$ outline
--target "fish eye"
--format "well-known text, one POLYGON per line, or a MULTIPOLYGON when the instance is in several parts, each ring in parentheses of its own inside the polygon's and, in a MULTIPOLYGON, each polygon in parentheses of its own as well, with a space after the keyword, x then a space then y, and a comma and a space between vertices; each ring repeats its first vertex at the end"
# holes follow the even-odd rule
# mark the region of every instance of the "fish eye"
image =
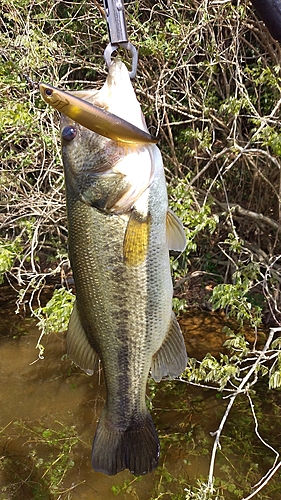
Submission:
POLYGON ((62 129, 62 137, 67 140, 69 141, 73 140, 76 136, 77 132, 77 130, 75 127, 71 126, 67 126, 62 129))
POLYGON ((51 96, 53 92, 52 89, 47 89, 49 88, 45 89, 45 93, 47 96, 51 96))

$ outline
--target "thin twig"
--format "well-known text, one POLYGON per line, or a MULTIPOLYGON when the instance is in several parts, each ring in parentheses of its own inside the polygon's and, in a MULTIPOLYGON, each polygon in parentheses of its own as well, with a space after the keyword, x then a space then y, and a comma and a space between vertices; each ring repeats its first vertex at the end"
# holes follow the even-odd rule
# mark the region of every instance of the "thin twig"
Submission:
POLYGON ((225 423, 235 400, 238 395, 242 393, 247 393, 248 390, 246 386, 251 377, 255 372, 261 361, 264 357, 273 339, 276 329, 272 328, 269 333, 268 338, 265 344, 263 349, 253 365, 236 390, 235 394, 230 397, 230 400, 217 430, 211 434, 216 436, 213 447, 212 452, 210 463, 208 481, 208 486, 211 492, 213 489, 213 478, 215 462, 216 455, 217 449, 220 445, 219 442, 222 431, 225 423))

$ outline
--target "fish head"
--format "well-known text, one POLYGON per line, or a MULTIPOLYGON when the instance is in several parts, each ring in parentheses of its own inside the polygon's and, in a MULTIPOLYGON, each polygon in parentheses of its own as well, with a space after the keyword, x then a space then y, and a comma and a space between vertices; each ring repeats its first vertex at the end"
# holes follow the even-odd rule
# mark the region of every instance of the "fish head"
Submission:
POLYGON ((74 196, 89 205, 107 212, 124 213, 131 209, 136 201, 151 183, 154 171, 154 163, 151 148, 157 148, 153 145, 148 146, 140 145, 138 147, 126 146, 95 133, 75 122, 62 114, 61 121, 61 133, 62 153, 65 175, 67 191, 71 191, 74 196))
MULTIPOLYGON (((66 189, 68 198, 79 200, 87 205, 107 213, 116 211, 119 206, 118 201, 124 197, 128 191, 132 190, 131 179, 122 172, 114 170, 114 166, 126 158, 126 152, 124 147, 115 141, 111 140, 93 132, 70 119, 62 114, 61 121, 61 131, 62 153, 66 185, 66 189)), ((131 207, 131 203, 129 199, 129 207, 127 202, 124 210, 131 207)))
POLYGON ((60 128, 62 151, 63 160, 65 168, 66 175, 71 174, 75 176, 80 176, 92 174, 101 174, 111 169, 113 164, 115 164, 120 158, 124 156, 124 148, 118 143, 100 135, 84 127, 70 118, 62 114, 60 122, 60 128))
MULTIPOLYGON (((69 95, 72 95, 90 103, 91 104, 108 112, 108 124, 112 119, 111 114, 135 126, 139 129, 149 134, 141 108, 139 101, 137 99, 129 74, 128 70, 124 63, 119 59, 115 59, 110 65, 108 74, 105 82, 100 90, 76 91, 65 93, 59 93, 57 89, 46 84, 40 84, 40 91, 45 101, 58 109, 63 113, 63 109, 69 95)), ((157 138, 151 136, 151 143, 157 143, 157 138)), ((140 142, 136 140, 136 145, 140 142)))
MULTIPOLYGON (((140 196, 149 186, 152 181, 155 168, 154 163, 155 145, 135 143, 126 144, 108 138, 88 129, 72 119, 62 114, 61 119, 61 135, 63 160, 67 185, 71 185, 73 191, 78 192, 79 198, 100 209, 103 202, 103 207, 111 212, 122 213, 129 210, 140 196), (94 198, 102 192, 101 198, 94 198)), ((100 91, 86 91, 82 98, 97 107, 109 112, 108 118, 109 122, 112 115, 117 116, 129 122, 143 131, 147 132, 147 130, 139 103, 136 97, 126 66, 120 60, 115 60, 110 67, 107 79, 100 91)))

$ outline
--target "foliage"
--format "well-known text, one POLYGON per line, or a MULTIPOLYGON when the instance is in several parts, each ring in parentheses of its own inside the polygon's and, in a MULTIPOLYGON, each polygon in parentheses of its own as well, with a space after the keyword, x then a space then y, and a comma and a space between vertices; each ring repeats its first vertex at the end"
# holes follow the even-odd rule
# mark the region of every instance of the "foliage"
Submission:
POLYGON ((44 346, 41 342, 44 335, 46 334, 66 331, 75 299, 75 294, 74 296, 71 291, 63 287, 58 290, 55 290, 52 297, 43 308, 41 306, 33 311, 33 315, 39 320, 37 324, 38 327, 41 332, 36 346, 39 350, 39 359, 43 359, 44 346))
POLYGON ((1 285, 4 281, 4 274, 9 271, 12 267, 14 263, 14 261, 20 250, 20 248, 19 243, 15 240, 14 242, 8 241, 5 242, 0 240, 0 283, 1 285))
MULTIPOLYGON (((249 265, 233 274, 234 284, 221 284, 214 286, 213 293, 210 299, 214 310, 221 309, 226 309, 229 315, 235 318, 240 323, 241 327, 245 321, 248 320, 252 327, 256 327, 260 326, 262 321, 261 312, 261 307, 257 306, 253 306, 249 296, 251 285, 248 272, 249 270, 249 265)), ((250 269, 251 273, 252 269, 250 269)))
POLYGON ((211 383, 218 384, 218 390, 223 390, 230 380, 238 378, 240 371, 236 363, 237 361, 237 357, 229 359, 226 355, 221 355, 219 361, 208 353, 196 369, 197 362, 194 358, 189 359, 185 375, 188 381, 201 382, 205 384, 211 383))
POLYGON ((185 299, 180 299, 176 297, 174 297, 173 300, 173 308, 174 312, 178 315, 183 311, 185 311, 186 302, 185 299))
MULTIPOLYGON (((180 181, 179 180, 171 182, 168 189, 170 196, 170 205, 180 218, 186 228, 187 242, 186 250, 185 251, 187 255, 192 251, 197 249, 196 239, 200 233, 206 230, 211 234, 215 231, 218 221, 217 217, 211 213, 211 206, 207 203, 196 209, 196 194, 193 189, 188 189, 188 178, 187 178, 180 181)), ((182 273, 186 270, 183 268, 182 273)))
POLYGON ((46 306, 38 308, 34 311, 34 315, 40 320, 37 325, 41 331, 42 329, 46 335, 52 332, 62 332, 67 330, 67 328, 75 297, 72 292, 64 288, 58 289, 60 290, 55 290, 51 299, 47 302, 46 306))
MULTIPOLYGON (((143 107, 148 124, 159 132, 169 188, 170 204, 183 220, 187 231, 187 249, 180 258, 171 260, 175 278, 182 277, 192 269, 211 269, 223 278, 224 283, 236 286, 230 293, 237 294, 238 283, 233 285, 232 250, 226 255, 223 248, 217 245, 231 234, 242 248, 234 263, 239 266, 246 251, 254 264, 264 266, 269 292, 265 298, 277 319, 278 313, 272 291, 272 262, 281 251, 277 230, 280 207, 280 125, 278 120, 280 80, 279 49, 274 50, 266 29, 245 4, 226 2, 207 6, 197 0, 186 3, 179 0, 168 4, 160 0, 152 5, 149 0, 126 3, 130 39, 140 49, 139 68, 135 88, 143 107)), ((106 24, 96 3, 88 2, 67 4, 50 2, 32 3, 26 0, 3 1, 3 18, 1 26, 1 41, 3 57, 0 64, 1 84, 0 130, 2 135, 1 148, 1 224, 5 243, 19 239, 17 258, 7 270, 9 279, 19 282, 21 289, 34 287, 38 293, 47 280, 60 278, 66 255, 66 227, 64 191, 58 137, 58 119, 55 113, 43 103, 37 91, 29 86, 23 74, 67 88, 102 85, 106 73, 101 52, 107 43, 106 24)), ((274 283, 274 295, 279 300, 279 286, 274 283)), ((262 280, 254 280, 253 285, 262 285, 262 280)))
MULTIPOLYGON (((10 498, 17 498, 14 495, 18 493, 23 498, 32 498, 35 500, 48 500, 52 498, 66 498, 67 491, 63 485, 63 481, 68 471, 74 466, 73 451, 79 440, 75 427, 68 427, 59 422, 55 422, 56 428, 48 428, 41 423, 29 423, 22 421, 17 421, 13 423, 13 430, 18 439, 24 439, 23 447, 28 449, 27 457, 23 462, 21 456, 14 454, 3 448, 0 460, 0 470, 5 471, 6 475, 11 476, 10 482, 8 486, 2 488, 2 493, 10 498)), ((0 492, 0 498, 3 498, 0 492)))

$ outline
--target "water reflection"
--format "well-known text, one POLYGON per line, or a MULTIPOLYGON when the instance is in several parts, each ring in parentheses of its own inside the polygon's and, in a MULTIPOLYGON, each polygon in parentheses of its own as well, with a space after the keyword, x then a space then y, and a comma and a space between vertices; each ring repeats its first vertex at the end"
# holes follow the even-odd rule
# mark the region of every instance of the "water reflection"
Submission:
MULTIPOLYGON (((187 350, 190 357, 194 357, 199 360, 203 359, 207 353, 211 353, 213 356, 218 357, 220 353, 228 352, 223 345, 227 338, 227 334, 223 333, 223 328, 227 327, 237 331, 237 324, 233 321, 229 320, 223 312, 219 313, 190 310, 192 311, 188 312, 181 318, 180 323, 185 339, 187 350)), ((267 337, 266 333, 260 329, 256 340, 253 329, 245 327, 244 332, 247 341, 252 344, 257 340, 257 348, 264 342, 267 337)))

